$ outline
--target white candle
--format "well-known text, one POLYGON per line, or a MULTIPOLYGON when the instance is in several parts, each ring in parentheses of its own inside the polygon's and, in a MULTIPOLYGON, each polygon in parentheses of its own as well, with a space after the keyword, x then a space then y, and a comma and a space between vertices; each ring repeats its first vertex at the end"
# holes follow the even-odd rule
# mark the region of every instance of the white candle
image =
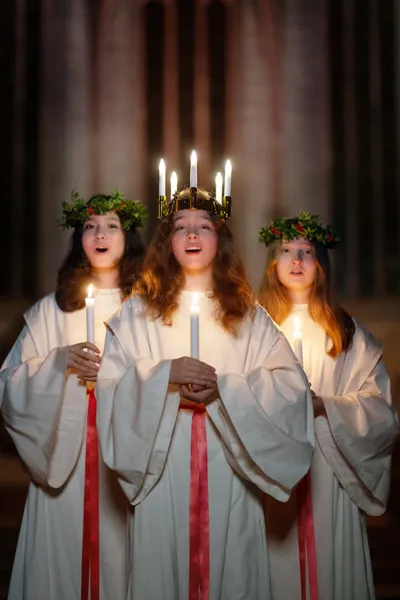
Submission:
POLYGON ((165 163, 163 159, 161 159, 159 165, 159 196, 165 196, 166 194, 166 167, 165 163))
POLYGON ((301 321, 299 317, 294 317, 294 331, 293 335, 294 345, 294 352, 299 362, 303 367, 303 353, 302 340, 301 321))
POLYGON ((222 188, 223 182, 222 175, 221 173, 217 173, 216 180, 216 201, 220 204, 222 205, 222 188))
POLYGON ((199 359, 199 315, 198 294, 193 292, 192 303, 190 309, 190 334, 191 356, 192 358, 199 359))
POLYGON ((171 199, 172 199, 177 190, 178 181, 176 172, 172 172, 170 180, 171 194, 171 199))
POLYGON ((87 342, 88 341, 94 344, 95 342, 95 337, 94 314, 94 305, 93 290, 93 286, 91 283, 88 287, 88 296, 85 298, 86 310, 87 338, 87 342))
POLYGON ((224 192, 224 196, 229 197, 231 196, 231 187, 232 169, 232 165, 230 160, 227 160, 225 167, 225 171, 224 192))
POLYGON ((193 150, 191 154, 190 169, 190 187, 192 187, 196 188, 197 186, 197 155, 195 151, 193 150))

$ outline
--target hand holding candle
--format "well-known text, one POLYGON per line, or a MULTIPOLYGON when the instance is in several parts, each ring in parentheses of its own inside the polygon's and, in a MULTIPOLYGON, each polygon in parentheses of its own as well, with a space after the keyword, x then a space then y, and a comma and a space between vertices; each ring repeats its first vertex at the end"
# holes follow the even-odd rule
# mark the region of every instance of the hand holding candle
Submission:
POLYGON ((294 353, 302 366, 303 366, 303 356, 302 339, 301 322, 300 318, 296 316, 294 319, 294 331, 293 335, 294 345, 294 353))

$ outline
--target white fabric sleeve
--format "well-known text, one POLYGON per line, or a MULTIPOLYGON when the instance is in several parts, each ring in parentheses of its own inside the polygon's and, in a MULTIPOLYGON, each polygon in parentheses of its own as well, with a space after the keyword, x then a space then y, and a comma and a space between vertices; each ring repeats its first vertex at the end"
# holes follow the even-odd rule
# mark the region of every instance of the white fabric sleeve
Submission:
POLYGON ((0 373, 2 404, 1 408, 5 426, 11 437, 21 458, 25 464, 33 480, 42 485, 53 487, 59 487, 64 484, 76 463, 82 443, 86 411, 86 390, 84 386, 78 386, 76 376, 67 373, 68 347, 55 348, 45 356, 38 356, 37 349, 29 328, 25 326, 9 354, 0 373))
POLYGON ((241 476, 245 476, 263 491, 282 501, 288 500, 292 489, 310 468, 315 442, 312 404, 308 382, 301 368, 284 337, 275 327, 270 319, 266 327, 261 323, 255 323, 252 344, 259 345, 265 352, 259 366, 243 374, 226 374, 218 377, 219 399, 209 405, 207 411, 223 439, 228 450, 227 459, 231 465, 241 476))
POLYGON ((392 404, 389 378, 383 362, 380 359, 367 378, 361 385, 359 391, 338 396, 322 396, 327 416, 316 418, 316 430, 318 442, 325 457, 341 484, 358 507, 372 515, 378 515, 384 512, 389 492, 391 456, 398 434, 398 422, 396 410, 392 404))
POLYGON ((111 330, 107 331, 104 354, 98 376, 97 385, 98 409, 98 428, 101 448, 104 461, 117 475, 121 485, 130 502, 135 505, 142 501, 158 481, 164 467, 178 412, 180 399, 178 388, 169 384, 171 360, 164 360, 156 364, 151 357, 146 335, 141 328, 146 326, 138 319, 133 319, 129 326, 135 329, 129 337, 134 347, 130 349, 131 360, 127 357, 116 335, 111 330))

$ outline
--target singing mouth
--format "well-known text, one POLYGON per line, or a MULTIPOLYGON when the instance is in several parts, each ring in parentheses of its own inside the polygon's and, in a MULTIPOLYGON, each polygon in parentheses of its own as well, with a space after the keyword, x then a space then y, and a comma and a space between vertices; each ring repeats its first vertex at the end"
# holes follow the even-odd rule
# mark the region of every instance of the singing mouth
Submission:
POLYGON ((300 270, 294 270, 290 272, 291 275, 300 276, 298 275, 303 275, 303 272, 300 270))
POLYGON ((197 254, 201 252, 201 250, 200 246, 190 246, 192 247, 187 247, 185 250, 186 253, 195 254, 197 254))
POLYGON ((108 247, 96 247, 95 250, 98 253, 102 253, 102 254, 106 253, 109 249, 108 247))

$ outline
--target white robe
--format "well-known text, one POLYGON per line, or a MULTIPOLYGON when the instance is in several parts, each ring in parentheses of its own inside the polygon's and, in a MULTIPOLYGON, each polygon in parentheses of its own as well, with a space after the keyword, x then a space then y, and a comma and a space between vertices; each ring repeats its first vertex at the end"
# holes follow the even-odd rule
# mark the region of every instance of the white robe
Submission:
MULTIPOLYGON (((258 307, 254 322, 246 319, 236 340, 214 321, 214 305, 206 295, 200 293, 200 359, 215 367, 218 375, 219 398, 207 406, 207 428, 210 529, 210 585, 209 600, 269 600, 270 588, 262 499, 262 491, 284 501, 290 496, 290 491, 309 469, 314 445, 313 417, 307 382, 286 341, 262 308, 258 307)), ((143 318, 144 306, 138 296, 128 300, 109 324, 104 355, 98 378, 99 411, 98 416, 100 442, 105 462, 116 471, 126 495, 135 508, 131 523, 131 558, 130 599, 135 600, 187 600, 189 575, 189 519, 190 451, 192 410, 179 409, 180 395, 177 386, 168 384, 171 359, 190 355, 189 310, 192 294, 184 291, 172 327, 163 326, 161 321, 143 318)))
MULTIPOLYGON (((9 592, 9 600, 80 600, 82 532, 85 465, 86 388, 78 383, 77 376, 66 371, 68 346, 86 340, 85 309, 70 313, 60 311, 52 294, 39 301, 25 315, 26 324, 3 366, 0 377, 3 390, 2 412, 5 424, 31 477, 17 548, 9 592)), ((129 506, 113 473, 99 460, 100 530, 100 577, 101 600, 125 600, 127 591, 127 519, 129 506)), ((106 327, 103 323, 121 306, 119 290, 101 290, 95 298, 95 341, 101 351, 104 345, 106 327)))
MULTIPOLYGON (((325 353, 332 346, 323 329, 310 318, 307 305, 297 305, 281 327, 290 342, 293 335, 293 316, 300 316, 303 335, 303 354, 304 368, 314 392, 322 397, 327 415, 315 418, 315 427, 317 442, 311 470, 311 480, 317 562, 318 588, 318 600, 369 600, 375 598, 366 527, 365 514, 379 515, 384 512, 389 491, 391 455, 398 433, 396 409, 392 406, 389 379, 382 361, 382 349, 372 335, 357 325, 352 347, 334 360, 325 353)), ((301 600, 296 499, 294 494, 289 503, 283 505, 267 499, 267 533, 274 600, 301 600)))

